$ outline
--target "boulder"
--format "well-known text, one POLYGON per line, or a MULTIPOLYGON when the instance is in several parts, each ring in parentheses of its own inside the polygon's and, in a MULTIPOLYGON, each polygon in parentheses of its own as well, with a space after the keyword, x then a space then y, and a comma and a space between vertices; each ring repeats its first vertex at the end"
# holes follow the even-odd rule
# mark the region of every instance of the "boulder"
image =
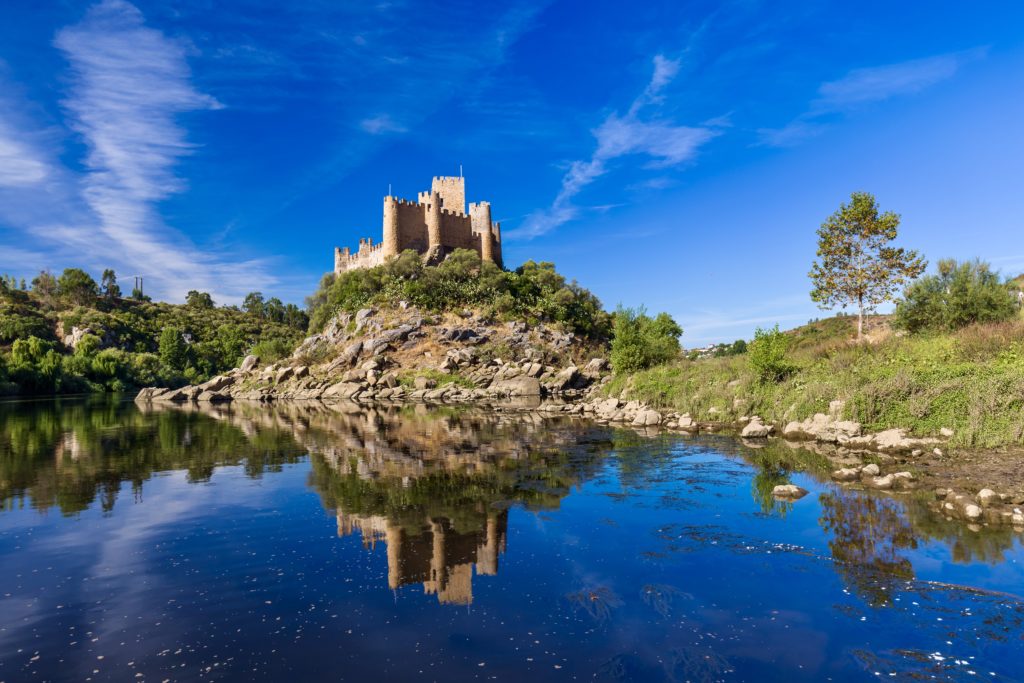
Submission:
POLYGON ((428 377, 419 376, 414 379, 414 388, 417 390, 433 389, 436 385, 436 380, 428 377))
POLYGON ((294 369, 290 367, 282 368, 275 373, 274 380, 274 384, 279 384, 291 378, 294 374, 294 369))
POLYGON ((851 438, 860 436, 862 427, 858 422, 837 420, 834 416, 818 413, 813 416, 801 422, 792 421, 787 424, 783 431, 783 435, 790 438, 808 438, 824 442, 832 443, 843 442, 851 438))
POLYGON ((687 413, 679 417, 677 421, 678 427, 681 429, 695 429, 698 425, 696 421, 687 413))
POLYGON ((582 374, 586 377, 593 379, 600 377, 602 373, 608 369, 608 361, 603 358, 593 358, 583 367, 582 374))
POLYGON ((967 519, 972 520, 976 520, 982 517, 984 511, 979 506, 972 504, 968 504, 963 508, 964 515, 967 519))
POLYGON ((876 464, 872 463, 862 467, 861 470, 862 474, 869 476, 878 476, 880 473, 880 467, 876 464))
POLYGON ((855 468, 842 468, 832 473, 832 478, 837 481, 844 482, 849 482, 858 480, 860 477, 860 471, 855 468))
POLYGON ((741 432, 741 437, 746 438, 765 438, 771 433, 774 428, 772 425, 767 425, 762 422, 761 418, 754 416, 741 432))
POLYGON ((517 377, 493 381, 489 388, 490 392, 498 395, 509 396, 541 396, 541 386, 538 379, 521 375, 517 377))
POLYGON ((348 382, 339 382, 327 388, 323 393, 321 397, 330 398, 352 398, 363 390, 363 386, 359 384, 348 382))
POLYGON ((776 485, 772 491, 772 496, 779 498, 795 500, 803 497, 807 495, 808 491, 798 486, 792 484, 776 485))
POLYGON ((659 425, 663 419, 661 415, 658 411, 647 409, 638 411, 638 412, 632 422, 632 426, 652 426, 659 425))
POLYGON ((260 362, 260 358, 255 355, 247 355, 240 366, 240 370, 245 373, 252 371, 260 362))
POLYGON ((368 319, 374 315, 375 311, 372 307, 358 310, 355 316, 356 330, 357 332, 363 329, 368 319))
POLYGON ((982 488, 977 495, 978 503, 985 509, 993 504, 1001 501, 997 493, 992 490, 987 488, 982 488))
POLYGON ((904 450, 909 451, 913 449, 914 441, 907 437, 906 430, 899 428, 885 430, 874 435, 873 439, 875 447, 881 450, 904 450))
POLYGON ((226 376, 220 375, 222 376, 217 376, 199 386, 203 391, 219 392, 235 383, 235 377, 226 376))
POLYGON ((207 390, 200 393, 195 400, 198 402, 202 402, 215 403, 228 401, 232 400, 230 396, 214 391, 207 390))
POLYGON ((553 379, 549 383, 550 388, 556 392, 561 392, 575 387, 580 378, 577 366, 570 365, 557 373, 553 379))
POLYGON ((894 477, 892 474, 878 477, 869 477, 864 483, 869 487, 881 490, 888 490, 893 488, 894 484, 894 477))

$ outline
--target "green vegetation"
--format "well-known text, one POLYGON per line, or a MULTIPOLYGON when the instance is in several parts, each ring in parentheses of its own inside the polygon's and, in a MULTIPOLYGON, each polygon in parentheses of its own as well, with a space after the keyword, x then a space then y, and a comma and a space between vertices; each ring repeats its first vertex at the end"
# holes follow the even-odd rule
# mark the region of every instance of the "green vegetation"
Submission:
POLYGON ((900 218, 893 212, 880 213, 874 196, 865 192, 853 192, 850 204, 844 204, 819 227, 817 256, 820 261, 815 261, 809 274, 814 286, 810 297, 823 308, 851 305, 856 306, 858 311, 857 339, 861 339, 864 314, 892 297, 904 283, 915 278, 925 270, 926 263, 916 252, 889 246, 896 237, 900 218))
POLYGON ((846 399, 846 417, 862 422, 871 431, 903 426, 919 435, 936 434, 943 426, 954 429, 954 445, 986 447, 1024 443, 1024 422, 1019 418, 1024 407, 1024 321, 971 326, 947 335, 891 335, 874 345, 850 343, 855 334, 854 317, 835 318, 784 334, 789 340, 783 362, 792 364, 792 370, 780 381, 765 382, 756 365, 742 355, 693 361, 684 359, 633 374, 616 376, 606 389, 612 395, 624 395, 661 407, 689 413, 698 419, 733 420, 752 413, 779 424, 827 411, 830 400, 846 399))
POLYGON ((319 332, 336 312, 343 310, 352 312, 370 305, 405 301, 429 311, 441 312, 472 307, 482 309, 486 315, 495 319, 556 323, 577 334, 595 340, 608 339, 611 327, 610 318, 594 295, 574 282, 567 282, 550 263, 529 261, 514 271, 505 271, 490 263, 483 262, 474 251, 457 250, 437 266, 424 266, 419 255, 409 250, 379 267, 348 272, 336 277, 332 273, 325 276, 317 292, 307 300, 310 313, 310 332, 319 332))
POLYGON ((760 382, 780 382, 793 372, 795 368, 793 364, 787 360, 787 355, 790 345, 790 337, 780 332, 777 323, 771 330, 765 330, 760 328, 756 330, 754 339, 748 348, 748 363, 760 382))
POLYGON ((438 370, 430 368, 420 368, 415 371, 407 374, 403 374, 398 377, 400 384, 410 388, 414 387, 415 380, 419 377, 424 377, 435 382, 436 387, 442 387, 448 385, 454 385, 466 388, 473 388, 475 386, 471 380, 458 374, 448 373, 438 370))
POLYGON ((10 286, 14 278, 4 277, 0 289, 0 393, 29 395, 127 390, 152 384, 171 385, 200 382, 237 365, 256 344, 269 362, 288 353, 303 336, 309 319, 297 307, 272 299, 245 313, 233 307, 216 307, 208 293, 190 292, 186 306, 122 298, 114 271, 104 271, 100 286, 82 269, 70 268, 57 277, 45 271, 33 279, 31 290, 10 286), (63 342, 78 327, 79 336, 73 348, 63 342))
POLYGON ((679 337, 684 331, 667 313, 659 313, 654 319, 648 316, 644 308, 634 309, 618 307, 613 318, 614 336, 611 345, 611 364, 616 373, 633 372, 671 361, 679 356, 680 350, 679 337))
POLYGON ((728 352, 726 344, 660 365, 614 364, 616 376, 604 389, 611 395, 644 401, 654 406, 690 413, 696 419, 728 421, 755 414, 780 425, 827 411, 831 400, 845 400, 845 417, 859 421, 870 431, 901 427, 920 435, 937 434, 943 426, 954 429, 954 445, 986 447, 1024 443, 1024 320, 1019 293, 1024 287, 1024 276, 1005 282, 983 262, 939 261, 937 273, 915 281, 926 265, 916 252, 890 246, 897 235, 899 216, 891 212, 880 213, 873 195, 856 191, 819 229, 817 258, 810 273, 813 299, 823 307, 855 305, 857 312, 855 331, 852 317, 842 315, 788 332, 758 329, 745 354, 728 352), (868 319, 873 344, 850 343, 864 340, 865 312, 893 296, 899 286, 908 283, 891 322, 905 334, 893 334, 887 318, 868 319))
POLYGON ((937 274, 921 278, 906 289, 903 300, 896 307, 894 325, 913 333, 928 331, 953 331, 972 324, 1002 322, 1013 319, 1018 313, 1017 300, 1011 289, 988 264, 978 261, 959 263, 951 259, 939 261, 937 274))

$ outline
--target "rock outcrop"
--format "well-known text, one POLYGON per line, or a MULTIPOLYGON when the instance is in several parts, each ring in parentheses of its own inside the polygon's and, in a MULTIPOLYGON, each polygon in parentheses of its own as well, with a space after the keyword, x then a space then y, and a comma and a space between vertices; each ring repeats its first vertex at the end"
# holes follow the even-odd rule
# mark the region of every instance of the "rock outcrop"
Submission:
POLYGON ((265 401, 280 399, 320 399, 469 401, 508 398, 541 397, 580 398, 592 392, 609 377, 609 362, 593 351, 599 349, 572 335, 543 325, 530 326, 523 322, 495 324, 471 310, 439 320, 407 306, 382 312, 371 308, 335 315, 322 332, 306 338, 289 358, 261 368, 258 356, 247 356, 237 369, 197 387, 185 387, 176 393, 146 389, 136 397, 141 401, 217 401, 238 398, 265 401))

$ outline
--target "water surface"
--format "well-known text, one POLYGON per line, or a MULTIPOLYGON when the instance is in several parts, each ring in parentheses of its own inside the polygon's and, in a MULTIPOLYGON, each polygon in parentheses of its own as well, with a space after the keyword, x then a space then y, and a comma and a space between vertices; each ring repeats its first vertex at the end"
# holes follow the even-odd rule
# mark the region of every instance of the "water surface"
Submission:
POLYGON ((389 680, 631 681, 1022 680, 1024 666, 1024 553, 1019 535, 1010 530, 973 530, 931 514, 920 497, 846 492, 827 481, 828 463, 816 454, 776 444, 756 449, 729 438, 642 434, 559 418, 451 407, 369 409, 351 405, 236 405, 203 411, 167 407, 143 411, 128 401, 61 401, 0 403, 0 681, 389 680), (770 489, 787 481, 812 491, 796 504, 773 500, 770 489))

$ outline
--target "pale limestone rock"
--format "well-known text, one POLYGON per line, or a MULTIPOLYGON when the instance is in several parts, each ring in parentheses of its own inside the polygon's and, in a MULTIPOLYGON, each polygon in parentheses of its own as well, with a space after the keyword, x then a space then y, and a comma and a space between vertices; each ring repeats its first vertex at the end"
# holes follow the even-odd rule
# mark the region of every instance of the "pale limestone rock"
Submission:
POLYGON ((786 484, 784 485, 778 485, 773 488, 772 495, 775 497, 795 500, 803 497, 807 495, 808 491, 798 486, 791 484, 786 484))

